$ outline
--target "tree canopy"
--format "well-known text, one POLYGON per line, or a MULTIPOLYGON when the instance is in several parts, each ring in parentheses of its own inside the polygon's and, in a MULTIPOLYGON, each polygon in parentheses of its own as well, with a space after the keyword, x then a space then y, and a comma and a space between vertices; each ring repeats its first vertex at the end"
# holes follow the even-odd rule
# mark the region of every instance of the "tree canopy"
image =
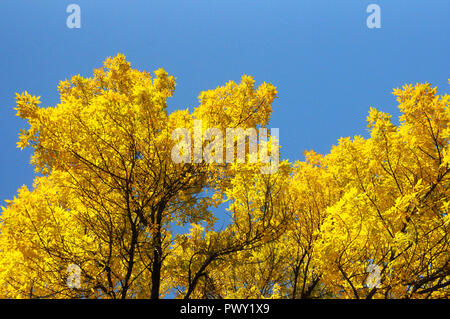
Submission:
POLYGON ((292 162, 280 159, 274 136, 259 141, 257 150, 267 150, 277 165, 276 170, 264 172, 267 161, 261 154, 251 159, 252 139, 249 133, 267 129, 277 91, 273 85, 264 83, 256 87, 253 77, 243 75, 240 84, 231 81, 215 89, 200 93, 198 106, 191 112, 187 109, 168 113, 166 100, 174 94, 176 79, 161 68, 151 73, 133 69, 122 54, 109 58, 88 79, 78 75, 59 83, 60 102, 54 107, 40 107, 40 98, 25 92, 16 95, 17 116, 28 121, 29 129, 21 130, 17 147, 34 149, 31 161, 37 172, 32 189, 22 186, 13 200, 7 200, 0 216, 0 298, 161 298, 165 296, 180 298, 448 298, 450 281, 448 217, 450 186, 449 162, 450 112, 448 95, 441 95, 428 83, 409 85, 394 90, 401 114, 397 125, 392 122, 390 115, 371 107, 367 118, 369 137, 341 138, 328 154, 305 151, 305 160, 292 162), (236 156, 240 145, 247 152, 243 160, 227 161, 220 139, 210 128, 224 132, 228 129, 240 130, 227 144, 236 156), (225 204, 230 217, 229 224, 219 229, 214 211, 225 204), (179 127, 195 139, 193 144, 173 136, 179 127), (78 284, 70 286, 71 266, 75 266, 79 276, 78 284), (207 156, 198 159, 195 138, 207 156), (174 225, 185 226, 186 233, 174 230, 174 225), (174 149, 184 160, 174 161, 174 149), (196 123, 201 123, 199 137, 196 131, 196 123))

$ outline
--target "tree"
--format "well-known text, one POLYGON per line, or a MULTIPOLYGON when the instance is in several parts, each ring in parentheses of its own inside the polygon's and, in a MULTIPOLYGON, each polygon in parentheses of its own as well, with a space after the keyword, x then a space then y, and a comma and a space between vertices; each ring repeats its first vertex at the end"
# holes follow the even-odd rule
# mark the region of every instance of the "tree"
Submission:
POLYGON ((257 88, 252 77, 244 75, 239 83, 232 82, 200 94, 198 108, 167 112, 167 100, 175 91, 175 78, 159 68, 153 78, 149 73, 133 69, 121 54, 106 60, 90 79, 76 76, 59 84, 60 103, 54 107, 40 108, 40 99, 25 92, 16 96, 18 116, 28 121, 30 127, 20 133, 18 147, 32 147, 32 162, 38 174, 31 190, 24 185, 13 200, 7 201, 0 218, 0 297, 32 298, 159 298, 171 293, 180 298, 448 298, 450 282, 448 226, 449 222, 449 95, 437 95, 437 89, 426 83, 394 90, 401 113, 399 124, 394 124, 389 114, 370 108, 368 119, 369 137, 341 138, 328 154, 322 155, 308 150, 303 161, 279 161, 279 147, 275 136, 257 140, 257 130, 267 127, 277 91, 273 85, 264 83, 257 88), (212 208, 228 203, 229 223, 219 230, 212 208), (80 285, 68 284, 73 277, 72 269, 79 271, 80 285), (191 227, 186 233, 171 231, 174 224, 191 227), (233 132, 226 142, 227 152, 223 152, 223 132, 233 132))
POLYGON ((94 78, 84 78, 78 75, 59 84, 61 102, 55 107, 39 108, 40 99, 25 92, 17 96, 17 115, 29 121, 30 129, 21 132, 18 147, 33 147, 32 163, 43 176, 36 178, 33 192, 22 187, 18 195, 2 213, 1 236, 1 259, 3 264, 0 282, 5 296, 56 297, 74 296, 112 298, 143 297, 158 298, 169 289, 161 282, 165 259, 170 252, 171 238, 170 225, 176 222, 183 224, 204 222, 212 228, 214 217, 207 209, 215 200, 205 190, 222 187, 232 175, 223 172, 227 165, 205 162, 174 163, 171 152, 177 142, 172 139, 172 133, 176 128, 185 127, 192 130, 194 119, 229 127, 253 127, 266 124, 276 92, 273 86, 264 83, 257 90, 251 77, 243 76, 241 84, 230 82, 225 86, 201 94, 199 107, 191 114, 186 110, 167 114, 165 101, 174 93, 175 79, 160 68, 152 79, 150 73, 133 70, 122 54, 105 60, 104 67, 94 71, 94 78), (84 287, 67 292, 66 275, 62 269, 72 263, 81 268, 84 287))
POLYGON ((324 159, 329 172, 333 175, 343 192, 339 201, 327 208, 326 219, 320 229, 321 237, 316 249, 320 252, 316 260, 320 268, 324 282, 337 296, 355 298, 445 298, 449 296, 450 275, 448 226, 449 180, 448 149, 449 95, 439 96, 436 89, 427 84, 419 84, 415 86, 408 85, 394 91, 402 113, 398 127, 392 123, 389 115, 374 109, 370 110, 368 118, 370 139, 359 137, 342 139, 324 159), (377 266, 380 276, 378 285, 370 285, 367 280, 370 275, 370 265, 377 266))

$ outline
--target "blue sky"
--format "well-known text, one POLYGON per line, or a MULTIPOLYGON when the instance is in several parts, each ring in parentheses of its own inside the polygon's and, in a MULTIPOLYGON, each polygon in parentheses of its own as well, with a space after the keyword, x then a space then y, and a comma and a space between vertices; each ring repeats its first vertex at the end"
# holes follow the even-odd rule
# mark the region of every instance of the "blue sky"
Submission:
POLYGON ((231 80, 239 81, 242 74, 253 75, 257 83, 270 82, 278 87, 279 97, 273 105, 274 110, 270 126, 279 128, 283 158, 302 159, 304 150, 312 149, 325 154, 340 136, 367 135, 365 118, 371 105, 398 116, 396 102, 391 93, 393 88, 407 83, 428 82, 439 88, 440 93, 449 93, 450 63, 450 2, 446 0, 415 1, 411 0, 344 0, 298 0, 294 1, 272 0, 160 0, 101 1, 97 0, 58 0, 48 1, 1 0, 0 5, 0 148, 0 200, 12 198, 21 184, 31 185, 34 175, 32 167, 29 163, 30 151, 16 149, 18 131, 27 124, 15 116, 14 93, 25 91, 40 96, 44 106, 57 104, 58 98, 56 87, 59 81, 77 74, 90 77, 93 68, 98 68, 106 57, 124 53, 134 68, 152 71, 162 66, 178 79, 175 95, 170 101, 170 110, 197 106, 197 95, 203 90, 214 88, 231 80), (369 29, 366 25, 366 8, 373 2, 381 7, 381 29, 369 29), (81 29, 68 29, 66 8, 71 2, 81 6, 81 29))

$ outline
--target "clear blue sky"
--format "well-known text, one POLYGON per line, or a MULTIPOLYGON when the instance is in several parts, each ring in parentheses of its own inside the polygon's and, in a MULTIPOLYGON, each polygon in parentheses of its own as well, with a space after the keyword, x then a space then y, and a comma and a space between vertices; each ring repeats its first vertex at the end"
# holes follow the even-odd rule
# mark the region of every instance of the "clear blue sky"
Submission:
POLYGON ((58 0, 48 1, 1 0, 0 5, 0 143, 0 200, 12 198, 21 184, 31 185, 34 174, 29 161, 30 151, 15 149, 19 128, 25 128, 27 123, 15 117, 14 93, 25 91, 42 96, 43 105, 55 105, 58 99, 56 88, 59 81, 77 74, 90 76, 93 68, 99 67, 106 56, 124 53, 135 68, 153 71, 161 66, 179 79, 175 95, 170 101, 170 109, 196 107, 198 92, 216 87, 230 80, 238 81, 243 73, 254 76, 257 82, 272 82, 279 90, 270 126, 279 128, 283 158, 302 159, 304 149, 312 149, 325 154, 340 136, 367 135, 365 118, 371 105, 398 116, 396 102, 391 94, 392 88, 401 86, 405 83, 429 82, 438 87, 441 93, 449 92, 450 64, 450 0, 407 0, 297 0, 293 1, 273 0, 161 0, 95 1, 58 0), (371 2, 380 5, 382 29, 368 29, 366 25, 366 8, 371 2), (81 29, 69 29, 66 25, 66 8, 71 2, 81 6, 81 29))

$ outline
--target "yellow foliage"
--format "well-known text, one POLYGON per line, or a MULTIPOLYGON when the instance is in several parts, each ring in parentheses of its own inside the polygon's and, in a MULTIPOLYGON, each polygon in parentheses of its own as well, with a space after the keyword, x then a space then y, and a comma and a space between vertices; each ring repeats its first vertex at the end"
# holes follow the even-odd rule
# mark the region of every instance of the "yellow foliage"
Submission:
POLYGON ((172 139, 172 131, 184 127, 192 135, 196 120, 202 120, 202 131, 214 127, 224 131, 228 128, 257 129, 268 125, 277 91, 271 84, 264 83, 256 87, 252 76, 243 75, 240 83, 232 82, 199 94, 199 104, 191 114, 187 108, 168 113, 166 100, 174 94, 176 79, 161 68, 151 73, 134 70, 122 54, 109 58, 88 79, 77 75, 59 84, 60 103, 53 107, 40 108, 40 99, 25 92, 16 95, 17 115, 28 121, 29 128, 20 132, 17 146, 33 148, 32 163, 39 174, 31 190, 23 185, 14 199, 7 201, 0 218, 0 298, 157 298, 174 294, 176 298, 448 298, 450 285, 449 246, 449 161, 450 115, 448 95, 440 95, 428 83, 393 90, 402 112, 397 126, 388 114, 371 107, 367 118, 369 137, 340 138, 328 155, 307 151, 303 162, 280 161, 277 172, 261 175, 262 161, 247 161, 243 163, 175 163, 170 152, 178 141, 172 139), (220 226, 210 209, 226 203, 230 218, 229 224, 220 226), (68 285, 71 264, 79 268, 80 286, 68 285), (190 225, 188 233, 173 232, 173 227, 190 225))

